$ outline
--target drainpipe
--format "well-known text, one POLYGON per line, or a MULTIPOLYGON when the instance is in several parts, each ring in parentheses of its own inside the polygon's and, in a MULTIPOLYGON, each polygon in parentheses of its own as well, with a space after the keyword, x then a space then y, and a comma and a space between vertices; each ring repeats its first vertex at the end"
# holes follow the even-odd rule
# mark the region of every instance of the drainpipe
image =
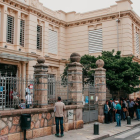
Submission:
POLYGON ((116 19, 117 25, 117 48, 119 52, 119 25, 120 19, 116 19))

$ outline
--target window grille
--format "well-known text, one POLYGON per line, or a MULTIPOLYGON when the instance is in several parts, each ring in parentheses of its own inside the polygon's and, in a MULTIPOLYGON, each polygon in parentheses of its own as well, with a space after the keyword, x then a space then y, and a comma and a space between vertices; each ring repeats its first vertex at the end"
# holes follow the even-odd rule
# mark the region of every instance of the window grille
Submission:
POLYGON ((42 50, 42 26, 37 25, 37 48, 38 50, 42 50))
POLYGON ((139 41, 139 35, 140 34, 136 33, 136 53, 139 54, 139 44, 140 46, 139 41))
POLYGON ((25 21, 24 20, 20 20, 20 45, 24 47, 24 35, 25 25, 25 21))
POLYGON ((49 47, 48 52, 53 54, 57 54, 58 41, 57 32, 55 31, 53 31, 49 29, 49 47))
POLYGON ((14 17, 8 15, 7 18, 7 42, 13 44, 14 36, 14 17))
POLYGON ((102 52, 103 48, 102 33, 102 29, 97 29, 95 30, 90 30, 89 33, 89 53, 93 53, 102 52))

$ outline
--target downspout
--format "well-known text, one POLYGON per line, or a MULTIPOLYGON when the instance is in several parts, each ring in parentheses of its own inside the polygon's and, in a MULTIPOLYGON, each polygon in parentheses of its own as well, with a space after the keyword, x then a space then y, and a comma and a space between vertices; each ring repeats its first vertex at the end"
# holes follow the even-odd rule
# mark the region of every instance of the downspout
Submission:
POLYGON ((120 17, 120 11, 119 13, 119 18, 117 20, 116 18, 117 26, 117 51, 119 51, 119 25, 120 19, 119 20, 120 17))

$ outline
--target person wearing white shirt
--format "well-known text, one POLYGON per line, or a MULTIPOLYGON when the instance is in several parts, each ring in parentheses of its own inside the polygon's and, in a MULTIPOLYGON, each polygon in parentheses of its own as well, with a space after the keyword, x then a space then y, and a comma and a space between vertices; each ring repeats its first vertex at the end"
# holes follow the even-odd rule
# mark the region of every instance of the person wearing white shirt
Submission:
POLYGON ((26 93, 30 94, 30 86, 28 84, 28 87, 26 89, 26 93))
POLYGON ((26 108, 30 108, 30 107, 32 104, 32 99, 31 95, 26 92, 26 108))

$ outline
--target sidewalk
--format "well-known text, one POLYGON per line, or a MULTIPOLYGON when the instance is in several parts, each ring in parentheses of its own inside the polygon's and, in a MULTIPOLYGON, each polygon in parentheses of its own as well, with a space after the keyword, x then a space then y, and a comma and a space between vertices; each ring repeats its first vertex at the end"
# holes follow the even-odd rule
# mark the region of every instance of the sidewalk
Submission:
MULTIPOLYGON (((140 121, 134 120, 132 120, 131 125, 127 125, 127 121, 122 121, 122 126, 120 127, 115 127, 116 125, 116 121, 115 123, 107 124, 103 124, 99 123, 99 131, 100 135, 93 135, 93 124, 95 123, 85 124, 83 129, 73 130, 66 132, 65 131, 65 136, 60 139, 65 140, 95 140, 100 139, 111 136, 115 135, 120 133, 131 129, 139 125, 140 125, 140 121)), ((52 135, 50 136, 49 136, 33 139, 31 140, 58 140, 58 138, 53 135, 52 135)))

